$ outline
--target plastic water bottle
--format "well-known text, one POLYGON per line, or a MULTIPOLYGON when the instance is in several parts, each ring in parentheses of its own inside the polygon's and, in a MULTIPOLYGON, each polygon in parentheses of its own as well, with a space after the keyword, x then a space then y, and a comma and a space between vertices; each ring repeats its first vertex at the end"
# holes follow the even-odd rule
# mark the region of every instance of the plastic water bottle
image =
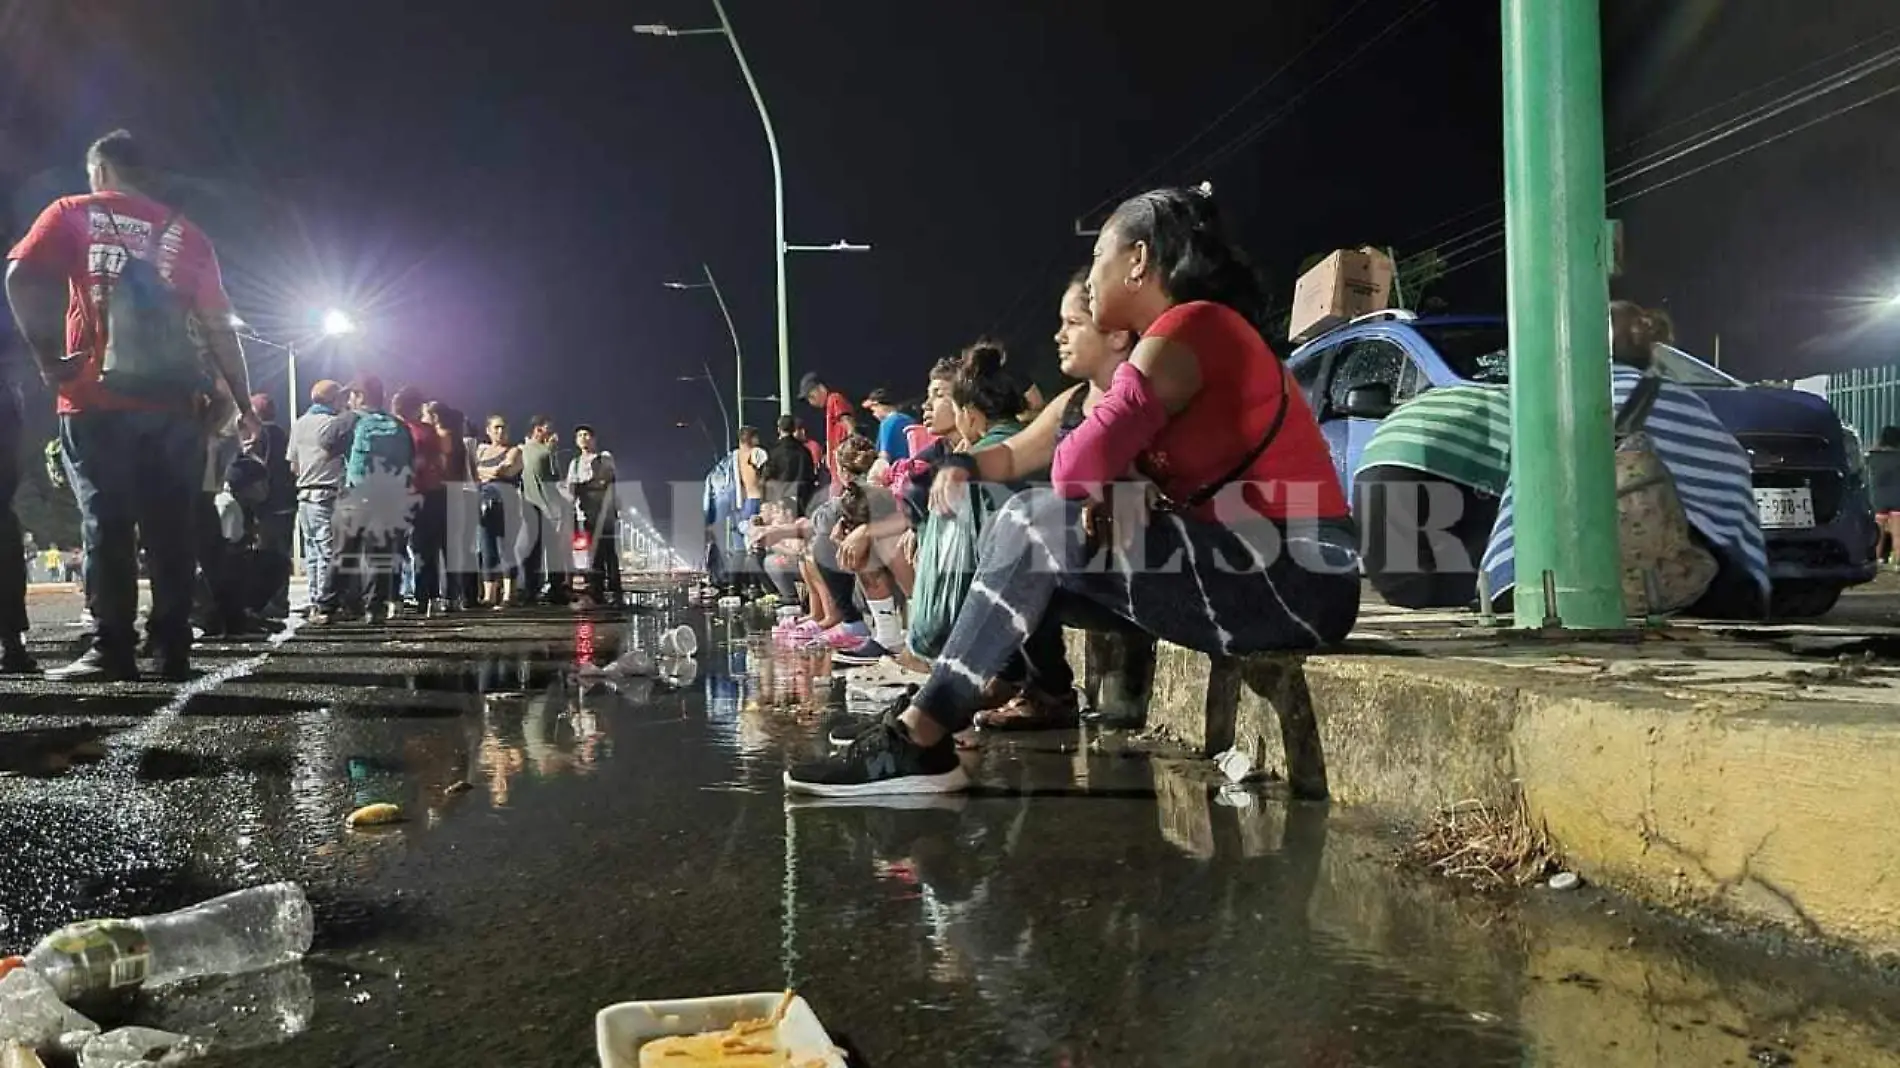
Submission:
POLYGON ((44 977, 68 1004, 142 986, 161 986, 200 976, 238 974, 270 967, 301 958, 310 948, 315 930, 312 911, 300 886, 286 882, 237 891, 176 912, 137 919, 88 921, 67 926, 43 939, 25 958, 26 965, 44 977))

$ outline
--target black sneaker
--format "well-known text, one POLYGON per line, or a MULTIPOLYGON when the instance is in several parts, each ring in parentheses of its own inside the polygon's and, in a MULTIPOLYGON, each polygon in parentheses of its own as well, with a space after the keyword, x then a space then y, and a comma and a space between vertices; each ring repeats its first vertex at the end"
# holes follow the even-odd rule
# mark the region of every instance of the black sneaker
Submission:
POLYGON ((178 683, 188 682, 195 677, 190 664, 190 653, 188 647, 184 649, 168 648, 160 648, 154 651, 155 675, 164 681, 178 683))
POLYGON ((44 676, 48 681, 61 682, 134 682, 140 678, 136 661, 128 657, 115 657, 102 652, 95 646, 69 664, 46 671, 44 676))
POLYGON ((40 666, 24 646, 16 643, 6 645, 0 655, 0 674, 14 675, 37 674, 40 666))
POLYGON ((872 666, 894 655, 874 639, 868 639, 854 650, 836 650, 832 655, 833 664, 849 666, 872 666))
POLYGON ((868 714, 849 711, 833 720, 827 735, 828 742, 835 748, 847 748, 861 736, 878 727, 897 723, 919 688, 913 685, 905 688, 902 694, 890 700, 878 711, 868 714))
POLYGON ((900 722, 881 722, 852 741, 847 748, 833 756, 786 771, 783 781, 788 792, 823 797, 845 797, 958 793, 967 789, 970 784, 952 740, 948 736, 932 747, 919 746, 911 740, 900 722))

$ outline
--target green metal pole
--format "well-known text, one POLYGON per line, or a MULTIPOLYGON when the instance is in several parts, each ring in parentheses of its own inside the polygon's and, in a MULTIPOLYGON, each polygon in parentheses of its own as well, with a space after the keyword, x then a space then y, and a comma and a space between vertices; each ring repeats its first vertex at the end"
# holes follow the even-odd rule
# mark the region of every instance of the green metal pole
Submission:
POLYGON ((1535 628, 1545 620, 1544 574, 1554 575, 1560 620, 1568 628, 1607 629, 1625 626, 1620 574, 1608 353, 1608 298, 1600 29, 1598 0, 1502 0, 1506 215, 1515 557, 1515 616, 1519 627, 1535 628))

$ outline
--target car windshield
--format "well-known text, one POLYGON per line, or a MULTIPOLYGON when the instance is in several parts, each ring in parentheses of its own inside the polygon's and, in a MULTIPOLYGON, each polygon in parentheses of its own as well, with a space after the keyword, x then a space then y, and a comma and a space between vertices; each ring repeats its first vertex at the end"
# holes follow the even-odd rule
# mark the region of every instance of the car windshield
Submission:
MULTIPOLYGON (((1501 324, 1418 324, 1413 328, 1430 343, 1454 374, 1464 380, 1481 384, 1503 384, 1508 382, 1508 332, 1501 324)), ((1666 379, 1685 386, 1699 388, 1737 388, 1743 383, 1672 346, 1658 344, 1654 350, 1658 372, 1666 379)))
POLYGON ((1428 341, 1455 375, 1466 381, 1482 384, 1503 384, 1508 382, 1508 332, 1502 325, 1480 323, 1476 324, 1415 324, 1414 329, 1428 341))

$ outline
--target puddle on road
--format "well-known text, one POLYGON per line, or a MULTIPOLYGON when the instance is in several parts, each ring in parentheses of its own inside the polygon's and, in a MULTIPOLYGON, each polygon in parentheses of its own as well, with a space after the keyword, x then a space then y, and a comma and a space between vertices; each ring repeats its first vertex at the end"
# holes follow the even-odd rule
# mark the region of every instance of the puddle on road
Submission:
MULTIPOLYGON (((259 1016, 296 1024, 261 1036, 272 1065, 582 1063, 590 1056, 593 1011, 620 999, 797 986, 869 1068, 988 1066, 1598 1066, 1900 1064, 1900 999, 1867 977, 1707 938, 1604 897, 1531 895, 1516 906, 1464 897, 1394 870, 1391 841, 1342 814, 1253 791, 1222 793, 1204 765, 1146 759, 1087 731, 1037 736, 981 753, 981 795, 907 800, 899 807, 783 802, 777 784, 786 753, 816 752, 844 685, 813 682, 815 658, 778 652, 740 629, 705 641, 697 683, 683 694, 644 678, 569 678, 570 659, 500 657, 421 677, 476 698, 462 715, 343 716, 326 707, 182 723, 141 758, 136 782, 0 780, 0 835, 18 845, 0 871, 0 951, 78 916, 157 912, 270 878, 295 877, 308 886, 319 915, 317 956, 258 996, 259 1016), (374 800, 401 803, 410 820, 374 836, 344 830, 342 815, 374 800), (64 784, 100 792, 51 796, 33 792, 64 784)), ((599 664, 658 632, 575 629, 581 660, 599 664)), ((217 991, 185 991, 170 1019, 217 1018, 217 991)), ((207 1067, 258 1063, 254 1048, 209 1057, 207 1067)), ((46 735, 49 753, 85 738, 46 735)))
POLYGON ((35 778, 47 778, 66 774, 75 767, 97 763, 107 756, 104 741, 112 732, 111 728, 88 724, 78 726, 41 728, 6 732, 4 746, 0 746, 0 776, 14 775, 35 778))

